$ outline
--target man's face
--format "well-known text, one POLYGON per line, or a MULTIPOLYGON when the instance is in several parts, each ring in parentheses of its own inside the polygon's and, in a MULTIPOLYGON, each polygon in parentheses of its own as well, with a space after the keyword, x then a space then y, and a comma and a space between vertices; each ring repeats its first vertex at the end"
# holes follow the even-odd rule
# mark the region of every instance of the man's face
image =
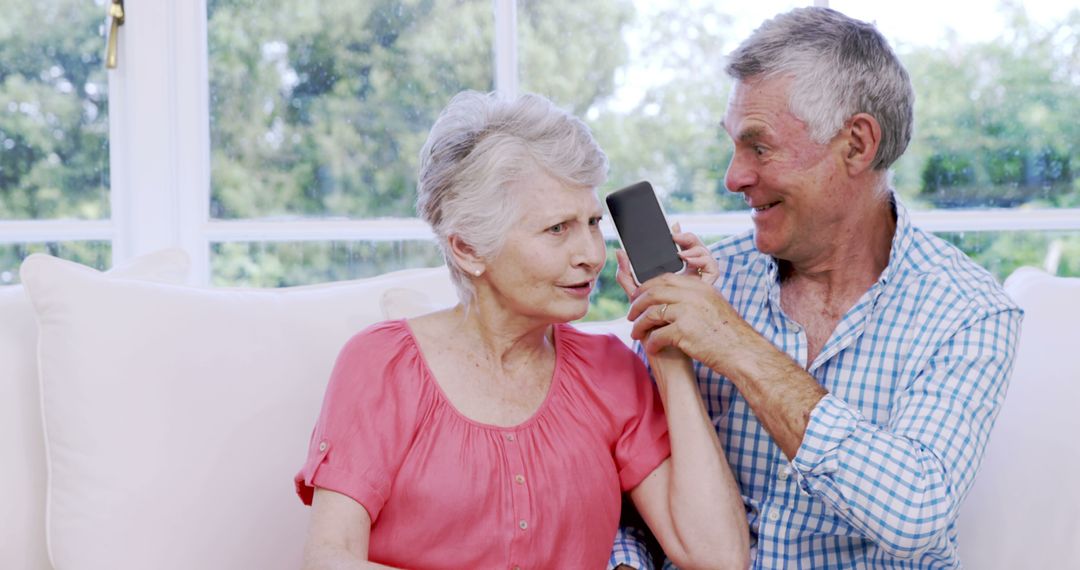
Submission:
POLYGON ((755 228, 755 244, 759 251, 796 264, 812 261, 826 255, 837 240, 844 239, 841 221, 845 218, 845 181, 842 154, 836 140, 821 144, 811 140, 806 124, 791 113, 788 105, 789 77, 763 80, 738 81, 733 88, 722 125, 733 140, 735 149, 725 177, 725 184, 729 191, 741 193, 750 207, 755 228))

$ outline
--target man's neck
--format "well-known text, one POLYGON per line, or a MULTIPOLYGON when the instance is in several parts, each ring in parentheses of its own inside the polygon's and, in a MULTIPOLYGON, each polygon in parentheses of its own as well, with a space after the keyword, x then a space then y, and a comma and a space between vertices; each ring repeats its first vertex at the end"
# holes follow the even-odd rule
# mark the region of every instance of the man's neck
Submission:
POLYGON ((813 289, 823 289, 829 297, 845 297, 856 291, 861 295, 877 280, 889 263, 892 243, 896 228, 896 216, 891 199, 877 201, 845 231, 837 233, 832 243, 821 249, 821 255, 801 260, 779 260, 781 280, 784 286, 796 284, 813 289))

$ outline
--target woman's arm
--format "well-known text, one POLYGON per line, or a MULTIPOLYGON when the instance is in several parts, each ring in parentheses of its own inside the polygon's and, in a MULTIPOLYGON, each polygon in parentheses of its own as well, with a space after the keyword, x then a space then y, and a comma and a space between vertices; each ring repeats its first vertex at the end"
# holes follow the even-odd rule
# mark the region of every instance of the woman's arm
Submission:
POLYGON ((672 455, 630 492, 631 498, 668 556, 681 568, 704 568, 745 569, 749 563, 749 540, 744 504, 700 395, 690 360, 678 350, 668 349, 650 357, 650 364, 667 415, 672 455))
MULTIPOLYGON (((691 362, 679 349, 670 347, 648 358, 666 412, 671 444, 671 456, 629 493, 638 510, 669 557, 682 568, 746 568, 749 563, 749 538, 744 506, 737 486, 701 397, 691 362)), ((681 248, 680 255, 687 263, 686 274, 697 276, 710 285, 718 279, 719 271, 715 259, 697 236, 681 231, 677 224, 673 228, 673 238, 681 248)), ((617 254, 619 269, 616 279, 631 301, 636 297, 637 287, 632 278, 626 253, 620 250, 617 254)))
POLYGON ((371 520, 367 511, 362 505, 346 495, 322 488, 316 488, 312 502, 312 513, 308 536, 304 551, 304 570, 335 570, 384 569, 389 567, 367 561, 371 524, 371 520))

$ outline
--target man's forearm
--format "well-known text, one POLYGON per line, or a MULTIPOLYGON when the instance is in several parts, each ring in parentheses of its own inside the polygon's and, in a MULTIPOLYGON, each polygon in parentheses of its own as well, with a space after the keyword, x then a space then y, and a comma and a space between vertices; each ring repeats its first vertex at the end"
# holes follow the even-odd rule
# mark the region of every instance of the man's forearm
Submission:
POLYGON ((812 410, 828 392, 819 384, 817 380, 786 354, 756 333, 746 338, 737 358, 722 362, 716 357, 702 359, 703 363, 723 374, 731 381, 753 411, 761 424, 789 459, 794 459, 803 440, 812 410))

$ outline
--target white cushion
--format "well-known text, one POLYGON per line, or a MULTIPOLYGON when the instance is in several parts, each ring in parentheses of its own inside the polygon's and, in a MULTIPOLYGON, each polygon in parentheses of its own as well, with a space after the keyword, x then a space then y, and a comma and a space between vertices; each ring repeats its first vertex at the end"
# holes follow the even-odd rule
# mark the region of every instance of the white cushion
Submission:
POLYGON ((31 257, 23 264, 22 279, 33 300, 39 319, 43 409, 51 468, 48 531, 51 556, 57 567, 83 569, 298 568, 310 513, 294 495, 292 477, 300 467, 335 356, 350 335, 385 317, 379 302, 386 287, 448 291, 451 285, 445 268, 404 271, 353 282, 275 290, 189 288, 109 279, 81 266, 46 257, 31 257))
POLYGON ((1020 268, 1006 280, 1005 288, 1025 311, 1012 381, 989 443, 982 467, 960 514, 960 551, 965 567, 980 570, 999 570, 1023 568, 1080 568, 1080 486, 1080 415, 1077 411, 1080 393, 1080 279, 1055 277, 1033 268, 1020 268))
POLYGON ((606 321, 595 321, 577 322, 573 325, 580 330, 593 334, 612 334, 616 336, 625 344, 629 347, 633 347, 633 340, 630 335, 632 331, 633 323, 624 317, 622 317, 606 321))
MULTIPOLYGON (((45 545, 45 516, 46 468, 38 383, 37 356, 37 328, 32 307, 21 285, 0 288, 0 487, 9 490, 0 519, 0 568, 35 570, 50 568, 45 545)), ((140 257, 109 272, 111 276, 162 281, 179 282, 185 280, 189 265, 188 256, 182 250, 166 250, 140 257)))

